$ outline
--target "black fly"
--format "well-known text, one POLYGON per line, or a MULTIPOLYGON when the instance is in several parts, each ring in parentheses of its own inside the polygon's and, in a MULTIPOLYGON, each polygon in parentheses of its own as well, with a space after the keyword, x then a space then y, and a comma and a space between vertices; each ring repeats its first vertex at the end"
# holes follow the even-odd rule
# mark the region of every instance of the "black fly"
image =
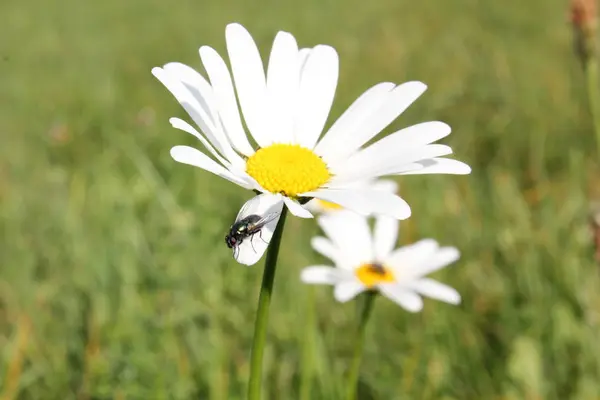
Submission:
POLYGON ((252 246, 252 239, 257 233, 262 241, 261 231, 264 226, 278 217, 280 213, 272 213, 263 217, 253 214, 245 217, 234 222, 225 238, 225 241, 228 247, 234 249, 234 258, 236 251, 239 251, 239 247, 245 239, 250 238, 250 242, 252 246))

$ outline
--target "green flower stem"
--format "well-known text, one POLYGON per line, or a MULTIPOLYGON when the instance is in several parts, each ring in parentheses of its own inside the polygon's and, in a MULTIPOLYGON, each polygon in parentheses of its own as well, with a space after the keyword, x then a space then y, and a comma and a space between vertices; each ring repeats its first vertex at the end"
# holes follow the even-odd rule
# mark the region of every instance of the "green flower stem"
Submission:
POLYGON ((348 378, 347 391, 347 400, 355 400, 356 396, 361 359, 364 345, 366 326, 370 316, 375 298, 377 293, 372 291, 368 291, 363 296, 362 307, 360 312, 359 323, 357 329, 354 347, 354 354, 348 378))
POLYGON ((305 321, 305 332, 303 338, 302 361, 302 366, 300 388, 300 400, 311 400, 313 375, 313 366, 314 362, 313 357, 313 338, 315 327, 315 309, 316 305, 314 291, 313 287, 307 286, 307 295, 305 321))
POLYGON ((598 156, 600 159, 600 100, 598 91, 600 90, 598 79, 598 63, 595 54, 591 54, 585 61, 585 66, 584 64, 586 78, 587 90, 590 113, 591 114, 596 141, 598 156))
POLYGON ((266 339, 269 311, 269 307, 272 294, 279 250, 287 212, 285 205, 282 210, 280 218, 267 251, 257 310, 251 355, 250 376, 248 390, 248 400, 260 400, 261 396, 262 370, 262 363, 266 339))

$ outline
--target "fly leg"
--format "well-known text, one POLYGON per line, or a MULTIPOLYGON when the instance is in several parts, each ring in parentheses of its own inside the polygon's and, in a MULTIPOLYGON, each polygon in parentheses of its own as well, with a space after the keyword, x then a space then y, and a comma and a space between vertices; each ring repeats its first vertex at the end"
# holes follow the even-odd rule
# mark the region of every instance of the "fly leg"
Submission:
POLYGON ((255 253, 257 253, 255 249, 252 241, 256 233, 254 234, 250 237, 251 248, 252 247, 255 253))
POLYGON ((268 245, 269 243, 265 241, 262 237, 262 230, 260 230, 258 231, 259 237, 264 243, 268 245))

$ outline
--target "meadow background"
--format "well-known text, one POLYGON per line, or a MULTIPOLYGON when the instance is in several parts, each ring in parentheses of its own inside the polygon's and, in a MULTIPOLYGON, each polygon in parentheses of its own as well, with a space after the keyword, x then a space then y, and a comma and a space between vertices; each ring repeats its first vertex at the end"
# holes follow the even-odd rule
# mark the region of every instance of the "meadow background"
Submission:
MULTIPOLYGON (((222 238, 249 193, 201 170, 176 164, 168 155, 171 145, 196 144, 191 136, 171 128, 167 118, 185 114, 149 70, 172 60, 200 67, 197 50, 204 43, 224 52, 224 27, 235 20, 249 28, 266 58, 276 30, 288 30, 305 47, 323 43, 334 45, 341 57, 340 83, 330 123, 364 90, 379 81, 423 80, 430 89, 386 131, 435 118, 451 124, 454 133, 443 141, 474 168, 471 176, 412 176, 399 179, 402 194, 413 207, 413 216, 401 225, 400 244, 431 237, 462 250, 461 261, 433 276, 459 289, 465 301, 458 308, 428 300, 422 313, 413 316, 385 300, 377 301, 362 367, 359 399, 600 399, 600 281, 589 227, 588 204, 600 191, 600 175, 580 66, 573 52, 567 0, 450 1, 364 0, 246 1, 82 0, 1 0, 0 17, 0 399, 244 399, 249 370, 249 349, 263 262, 249 269, 235 263, 222 238)), ((318 231, 312 221, 291 218, 286 228, 271 311, 264 394, 269 399, 339 399, 351 350, 354 304, 338 305, 328 287, 306 288, 297 281, 300 268, 321 261, 309 248, 309 238, 318 231), (308 307, 312 299, 317 305, 316 314, 308 307)))

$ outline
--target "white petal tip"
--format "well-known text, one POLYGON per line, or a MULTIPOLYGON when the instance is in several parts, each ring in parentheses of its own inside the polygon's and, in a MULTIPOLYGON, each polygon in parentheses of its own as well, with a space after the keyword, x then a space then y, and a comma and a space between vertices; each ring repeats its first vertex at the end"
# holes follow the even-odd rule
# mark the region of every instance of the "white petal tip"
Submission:
POLYGON ((286 40, 290 40, 290 39, 295 41, 295 40, 294 36, 290 33, 286 31, 278 31, 276 35, 276 39, 278 37, 285 38, 286 40))
POLYGON ((327 267, 315 266, 317 267, 308 267, 303 269, 300 274, 300 279, 303 283, 308 284, 335 284, 337 281, 333 268, 327 267))
POLYGON ((404 84, 409 85, 414 89, 423 91, 427 90, 428 86, 424 83, 420 81, 410 81, 404 84))
POLYGON ((467 175, 471 174, 472 170, 470 166, 466 164, 462 163, 456 165, 452 168, 448 169, 448 173, 455 175, 467 175))
POLYGON ((457 248, 453 247, 443 247, 438 249, 438 253, 443 252, 445 253, 445 256, 447 260, 447 264, 446 265, 453 263, 460 259, 460 252, 457 248))
POLYGON ((307 209, 299 203, 298 202, 287 197, 284 197, 283 199, 287 207, 292 214, 298 217, 307 219, 314 218, 313 214, 307 209))
POLYGON ((315 50, 322 51, 326 51, 331 52, 337 54, 337 51, 332 46, 321 44, 319 44, 313 48, 313 51, 317 51, 315 50))
POLYGON ((310 273, 306 273, 308 272, 306 270, 302 270, 300 274, 300 281, 307 284, 309 283, 308 278, 310 277, 310 273))
POLYGON ((240 264, 248 267, 252 266, 258 262, 258 260, 253 262, 249 262, 242 259, 237 259, 236 261, 240 264))
POLYGON ((237 263, 247 266, 251 266, 255 264, 260 261, 264 254, 266 250, 268 245, 260 245, 260 248, 257 249, 251 245, 247 245, 246 241, 239 246, 234 253, 234 258, 237 263))
POLYGON ((237 34, 241 33, 243 34, 247 34, 248 32, 244 26, 239 23, 235 22, 231 23, 226 26, 226 35, 229 34, 237 34))
POLYGON ((407 219, 411 217, 412 214, 410 210, 409 212, 396 217, 397 219, 402 221, 407 219))
POLYGON ((216 53, 216 51, 211 47, 206 45, 202 45, 198 50, 201 57, 205 57, 210 53, 216 53))
POLYGON ((412 215, 412 211, 409 205, 404 200, 400 198, 401 199, 403 204, 397 208, 392 216, 399 220, 404 220, 408 219, 412 215))
POLYGON ((437 129, 441 131, 448 132, 448 134, 452 131, 451 126, 444 122, 440 121, 431 121, 429 126, 433 128, 437 129))
POLYGON ((459 305, 461 302, 461 297, 459 293, 455 289, 451 288, 448 287, 447 293, 444 293, 444 296, 437 299, 445 303, 453 305, 459 305))
POLYGON ((163 65, 163 69, 177 68, 178 67, 183 64, 177 62, 170 62, 163 65))
POLYGON ((422 95, 427 89, 427 85, 425 83, 418 81, 409 81, 401 84, 397 86, 393 90, 400 90, 404 93, 410 94, 412 98, 413 95, 415 99, 422 95))
POLYGON ((405 210, 400 210, 394 213, 388 214, 368 214, 367 216, 385 217, 389 217, 393 218, 397 220, 405 220, 411 217, 412 213, 412 212, 409 207, 409 209, 405 210))
POLYGON ((181 162, 181 158, 182 154, 185 150, 182 149, 183 146, 175 146, 170 149, 170 154, 172 158, 176 161, 181 162))

